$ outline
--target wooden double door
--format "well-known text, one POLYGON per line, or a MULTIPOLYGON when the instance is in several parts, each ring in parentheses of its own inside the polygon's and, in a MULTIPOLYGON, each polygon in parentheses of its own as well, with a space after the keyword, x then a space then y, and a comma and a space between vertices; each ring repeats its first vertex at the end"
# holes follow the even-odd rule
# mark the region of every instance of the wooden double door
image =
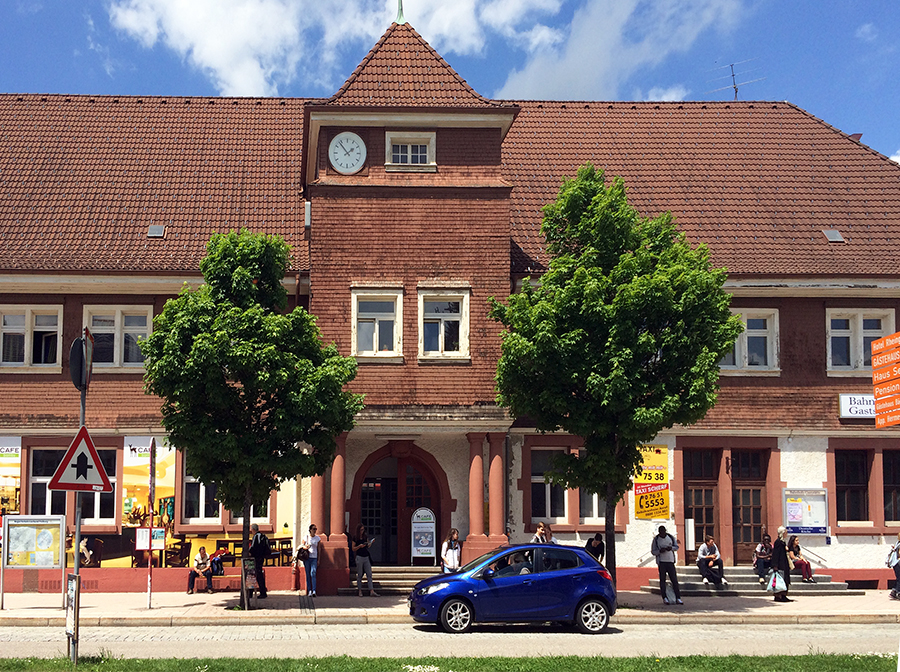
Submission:
POLYGON ((753 551, 762 538, 766 519, 766 476, 769 454, 769 450, 733 450, 729 456, 723 460, 723 451, 715 449, 684 450, 684 503, 685 519, 694 520, 695 547, 685 549, 687 563, 693 563, 696 559, 696 550, 703 542, 707 535, 714 537, 717 544, 721 544, 721 515, 727 515, 727 505, 730 500, 734 565, 751 564, 753 551), (724 467, 730 478, 730 491, 722 492, 720 470, 724 467))

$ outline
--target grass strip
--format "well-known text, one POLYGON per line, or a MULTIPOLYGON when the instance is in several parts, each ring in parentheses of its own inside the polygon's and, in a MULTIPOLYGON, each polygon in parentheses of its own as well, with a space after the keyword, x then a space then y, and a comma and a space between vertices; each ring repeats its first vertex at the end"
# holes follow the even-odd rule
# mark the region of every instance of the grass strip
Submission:
POLYGON ((345 672, 597 672, 747 672, 757 672, 761 669, 797 672, 894 672, 897 668, 897 656, 888 654, 858 654, 848 655, 808 654, 795 656, 770 656, 764 657, 742 656, 713 657, 709 656, 612 658, 603 657, 475 658, 431 658, 411 659, 330 657, 326 658, 281 659, 273 658, 239 659, 128 659, 105 656, 80 658, 76 669, 67 658, 0 659, 0 672, 52 672, 77 670, 81 672, 192 672, 345 672))

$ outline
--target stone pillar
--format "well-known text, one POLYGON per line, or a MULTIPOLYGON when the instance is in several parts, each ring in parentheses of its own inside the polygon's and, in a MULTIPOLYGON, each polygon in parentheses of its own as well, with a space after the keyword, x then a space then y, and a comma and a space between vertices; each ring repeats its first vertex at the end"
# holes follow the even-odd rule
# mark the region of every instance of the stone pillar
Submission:
POLYGON ((504 483, 505 475, 503 457, 503 451, 506 434, 502 433, 489 433, 487 436, 489 444, 489 540, 496 544, 506 543, 504 513, 505 515, 505 503, 504 499, 505 493, 504 483))
POLYGON ((337 447, 331 470, 331 476, 330 529, 329 540, 346 542, 345 527, 345 511, 346 499, 345 490, 346 478, 345 459, 347 433, 343 433, 336 438, 337 447))
POLYGON ((483 443, 486 435, 482 433, 470 433, 466 435, 470 443, 469 494, 469 533, 466 540, 472 540, 484 536, 483 512, 484 484, 483 449, 483 443))
POLYGON ((314 524, 319 528, 320 534, 324 534, 325 522, 325 485, 324 476, 312 476, 310 491, 311 495, 310 514, 310 520, 306 524, 302 526, 301 536, 305 536, 308 532, 308 528, 309 524, 314 524))

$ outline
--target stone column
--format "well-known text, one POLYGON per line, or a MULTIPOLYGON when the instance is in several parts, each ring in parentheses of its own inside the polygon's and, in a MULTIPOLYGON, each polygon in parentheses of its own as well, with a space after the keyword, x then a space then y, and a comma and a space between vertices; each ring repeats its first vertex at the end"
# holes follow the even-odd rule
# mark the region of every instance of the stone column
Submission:
POLYGON ((483 445, 486 433, 470 433, 466 435, 470 444, 469 491, 469 535, 465 538, 469 541, 484 538, 483 510, 484 486, 483 445))
POLYGON ((302 525, 301 536, 308 534, 308 524, 314 524, 319 528, 320 532, 324 533, 325 523, 325 485, 324 476, 312 476, 310 491, 311 495, 310 514, 310 520, 304 525, 302 525))
POLYGON ((345 507, 346 499, 345 490, 346 478, 345 459, 347 433, 343 433, 336 438, 337 447, 331 470, 331 476, 330 529, 329 540, 346 543, 345 526, 345 507))
POLYGON ((489 538, 492 543, 506 543, 507 539, 505 535, 505 492, 504 483, 505 475, 503 457, 503 451, 506 434, 494 432, 487 435, 489 446, 489 538))

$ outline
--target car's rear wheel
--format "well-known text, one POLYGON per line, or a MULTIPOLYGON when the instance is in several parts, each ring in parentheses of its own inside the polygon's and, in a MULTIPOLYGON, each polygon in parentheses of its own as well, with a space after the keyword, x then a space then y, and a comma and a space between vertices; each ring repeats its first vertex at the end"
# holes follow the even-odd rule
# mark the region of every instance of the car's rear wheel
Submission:
POLYGON ((595 598, 589 598, 580 604, 577 610, 575 622, 578 629, 582 632, 588 634, 597 634, 605 630, 609 622, 609 612, 605 604, 602 600, 595 598))
POLYGON ((473 617, 472 607, 467 602, 457 599, 451 599, 443 605, 440 614, 440 622, 445 631, 452 633, 462 633, 468 631, 472 625, 473 617))

